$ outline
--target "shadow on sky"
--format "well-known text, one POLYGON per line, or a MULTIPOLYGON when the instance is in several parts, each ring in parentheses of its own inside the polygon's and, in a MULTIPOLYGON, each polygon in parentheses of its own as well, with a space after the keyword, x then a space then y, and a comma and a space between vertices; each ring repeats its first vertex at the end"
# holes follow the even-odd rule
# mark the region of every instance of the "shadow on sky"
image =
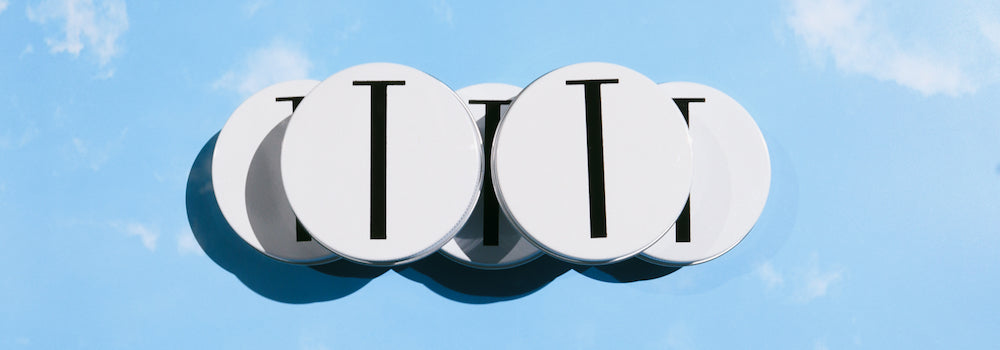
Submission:
POLYGON ((670 274, 679 270, 682 267, 669 267, 653 264, 637 258, 633 258, 613 264, 589 267, 583 266, 575 268, 579 273, 596 280, 612 283, 624 283, 648 280, 659 278, 670 274))
POLYGON ((502 270, 487 270, 468 267, 457 263, 439 254, 439 252, 418 261, 393 269, 399 274, 409 279, 423 284, 436 293, 451 300, 473 304, 483 304, 515 299, 528 295, 542 288, 557 277, 570 270, 573 266, 544 255, 524 265, 502 270))
POLYGON ((186 193, 186 205, 189 223, 198 242, 207 255, 218 265, 233 274, 246 286, 260 295, 273 300, 286 303, 305 303, 332 300, 349 295, 363 287, 372 279, 386 272, 387 268, 368 267, 342 260, 316 266, 300 266, 274 260, 259 252, 241 239, 224 218, 218 206, 213 190, 211 168, 218 132, 206 144, 199 153, 189 175, 186 193))
MULTIPOLYGON (((218 134, 217 132, 199 152, 189 174, 186 193, 186 207, 190 226, 200 246, 216 264, 233 274, 246 286, 261 296, 280 302, 297 304, 333 300, 349 295, 359 290, 373 279, 387 272, 390 268, 365 266, 344 259, 320 265, 308 266, 295 265, 272 259, 261 253, 242 240, 223 217, 214 194, 211 171, 213 154, 218 134)), ((421 283, 439 295, 455 301, 472 304, 484 304, 516 299, 532 294, 568 271, 572 270, 596 280, 612 283, 624 283, 653 279, 668 275, 680 268, 654 265, 635 258, 611 265, 597 266, 575 265, 544 255, 524 265, 504 270, 487 270, 465 267, 437 253, 418 261, 392 269, 410 280, 421 283)))
MULTIPOLYGON (((768 144, 772 170, 770 191, 764 210, 747 239, 734 249, 742 249, 747 256, 752 252, 755 256, 752 261, 758 262, 773 257, 788 240, 792 234, 798 214, 800 187, 797 171, 792 157, 784 146, 779 140, 769 139, 768 144)), ((752 266, 745 266, 748 272, 752 266)))
POLYGON ((497 270, 486 270, 467 267, 457 263, 439 254, 434 254, 419 261, 393 269, 399 274, 409 279, 423 284, 436 293, 451 300, 472 304, 484 304, 516 299, 529 295, 539 290, 558 277, 571 270, 596 280, 612 283, 626 283, 658 278, 677 271, 679 267, 665 267, 656 265, 634 258, 613 264, 600 266, 587 266, 572 264, 544 255, 526 264, 509 269, 497 270))

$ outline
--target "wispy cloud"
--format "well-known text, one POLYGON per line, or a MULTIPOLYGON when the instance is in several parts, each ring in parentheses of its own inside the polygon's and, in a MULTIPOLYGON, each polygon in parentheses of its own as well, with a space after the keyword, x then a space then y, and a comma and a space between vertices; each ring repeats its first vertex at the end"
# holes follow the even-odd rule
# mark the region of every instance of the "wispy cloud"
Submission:
POLYGON ((340 36, 343 41, 349 38, 354 34, 359 32, 362 28, 362 23, 360 19, 356 19, 356 20, 346 27, 340 31, 340 36))
POLYGON ((0 180, 0 206, 3 206, 7 204, 6 199, 4 194, 5 194, 7 190, 7 186, 6 182, 1 179, 0 180))
POLYGON ((681 323, 675 323, 667 328, 665 336, 666 348, 671 349, 694 349, 698 347, 695 344, 694 337, 686 325, 681 323))
POLYGON ((784 281, 782 274, 778 273, 770 262, 766 262, 759 264, 755 270, 756 275, 764 282, 768 289, 772 289, 783 285, 784 281))
POLYGON ((299 349, 304 350, 327 350, 331 349, 314 337, 308 337, 302 336, 304 337, 300 337, 299 345, 299 349))
POLYGON ((270 85, 289 80, 309 78, 312 63, 307 54, 297 47, 280 40, 274 40, 269 45, 255 50, 245 57, 242 62, 235 66, 216 80, 213 84, 213 89, 222 89, 234 91, 243 96, 248 96, 270 85))
POLYGON ((248 18, 254 16, 258 11, 264 7, 269 4, 267 0, 253 0, 244 4, 243 8, 244 12, 248 18))
POLYGON ((0 134, 0 150, 6 150, 21 149, 36 138, 40 131, 35 125, 30 125, 18 134, 12 133, 12 130, 7 130, 2 134, 0 134))
MULTIPOLYGON (((978 29, 958 30, 953 33, 933 36, 914 34, 906 37, 907 30, 889 25, 894 23, 921 20, 908 18, 904 14, 895 16, 891 10, 882 11, 867 0, 792 0, 792 10, 787 19, 788 25, 817 58, 831 57, 837 68, 845 72, 867 75, 883 81, 892 81, 900 85, 914 89, 925 95, 945 94, 954 96, 975 92, 980 86, 997 81, 1000 53, 988 47, 1000 37, 1000 29, 994 29, 995 20, 978 20, 979 7, 990 7, 985 3, 960 3, 944 5, 941 10, 955 12, 942 18, 963 23, 941 23, 943 27, 951 28, 964 23, 982 23, 978 29)), ((935 12, 940 10, 925 8, 923 12, 935 12)), ((913 6, 932 6, 913 4, 913 6)))
POLYGON ((832 285, 842 280, 843 274, 842 269, 821 269, 818 263, 818 259, 814 257, 812 262, 802 277, 801 282, 795 295, 796 300, 802 302, 807 302, 817 298, 825 296, 832 285))
POLYGON ((94 75, 94 78, 98 80, 107 80, 113 77, 115 73, 115 69, 113 68, 106 68, 106 69, 94 75))
POLYGON ((813 254, 809 259, 808 263, 798 265, 798 267, 792 269, 791 273, 783 273, 770 262, 765 262, 757 265, 754 274, 765 286, 769 290, 773 290, 786 297, 791 301, 798 303, 805 303, 826 296, 832 287, 844 280, 844 269, 837 267, 821 266, 817 254, 813 254))
POLYGON ((126 6, 124 0, 98 0, 97 4, 92 0, 45 0, 37 6, 28 6, 27 11, 27 16, 30 21, 44 25, 55 22, 60 28, 60 34, 55 37, 49 37, 44 40, 52 53, 67 53, 77 58, 84 50, 93 53, 101 67, 105 68, 113 58, 119 55, 123 50, 119 39, 129 29, 129 24, 126 6))
POLYGON ((81 138, 77 137, 71 138, 71 143, 76 154, 84 163, 88 167, 94 171, 99 171, 110 158, 111 154, 123 143, 124 139, 128 132, 128 128, 123 128, 119 134, 119 137, 107 141, 99 147, 95 147, 90 143, 81 138))
POLYGON ((10 3, 6 0, 0 0, 0 14, 2 14, 7 8, 9 4, 10 3))
POLYGON ((987 39, 991 45, 991 48, 996 55, 1000 55, 1000 19, 990 18, 984 18, 980 20, 979 25, 980 30, 987 39))
POLYGON ((153 229, 145 225, 135 222, 126 223, 120 222, 112 222, 111 226, 123 232, 130 237, 138 237, 141 241, 144 247, 150 251, 155 251, 159 234, 153 229))
POLYGON ((22 59, 23 57, 31 54, 34 53, 34 46, 30 44, 28 44, 21 52, 19 55, 19 59, 22 59))
POLYGON ((198 255, 204 255, 204 252, 197 241, 193 234, 190 230, 185 230, 177 236, 177 250, 180 255, 187 255, 191 254, 198 255))
POLYGON ((450 25, 453 25, 453 12, 452 7, 448 4, 446 0, 437 0, 432 4, 432 8, 436 16, 442 20, 450 25))

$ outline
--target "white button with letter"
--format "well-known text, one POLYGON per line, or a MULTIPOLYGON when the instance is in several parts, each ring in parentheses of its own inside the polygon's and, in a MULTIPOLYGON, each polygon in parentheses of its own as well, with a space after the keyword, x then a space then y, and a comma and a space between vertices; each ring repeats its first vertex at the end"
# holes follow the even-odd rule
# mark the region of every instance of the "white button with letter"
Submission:
POLYGON ((272 85, 251 96, 237 108, 227 121, 217 139, 212 162, 213 187, 221 212, 235 232, 251 246, 270 257, 286 262, 300 264, 319 264, 340 258, 315 241, 298 222, 286 198, 279 167, 280 146, 288 120, 304 96, 320 82, 312 80, 297 80, 272 85))
POLYGON ((427 74, 408 66, 386 63, 372 63, 351 67, 333 75, 321 83, 305 97, 288 126, 282 149, 281 171, 289 202, 304 226, 321 243, 335 253, 356 262, 385 266, 398 265, 417 260, 438 250, 455 235, 469 217, 479 197, 484 165, 483 146, 476 126, 465 103, 448 86, 427 74))
POLYGON ((672 82, 659 85, 661 93, 671 101, 674 109, 680 110, 687 119, 692 142, 694 175, 688 204, 675 225, 665 237, 639 255, 645 260, 659 264, 679 266, 701 263, 716 258, 736 246, 752 228, 761 214, 768 196, 770 181, 770 168, 769 153, 762 134, 750 114, 736 101, 724 93, 708 86, 686 82, 672 82))
POLYGON ((537 79, 522 91, 502 120, 495 136, 492 161, 493 179, 504 210, 521 231, 541 249, 558 258, 580 264, 608 264, 635 256, 664 236, 683 208, 690 188, 692 172, 691 150, 687 128, 680 112, 670 103, 652 80, 628 68, 608 63, 580 63, 557 69, 537 79))

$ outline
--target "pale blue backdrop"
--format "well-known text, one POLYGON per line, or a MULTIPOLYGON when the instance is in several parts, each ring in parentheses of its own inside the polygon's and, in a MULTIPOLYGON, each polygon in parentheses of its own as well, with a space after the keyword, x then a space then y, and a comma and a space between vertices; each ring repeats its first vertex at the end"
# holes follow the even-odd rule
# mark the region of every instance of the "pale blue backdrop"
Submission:
POLYGON ((786 348, 790 349, 889 348, 990 348, 1000 341, 1000 114, 1000 5, 994 1, 889 2, 872 0, 669 1, 619 3, 591 1, 462 2, 450 0, 399 2, 285 2, 258 0, 225 2, 88 0, 0 1, 0 349, 140 349, 541 348, 786 348), (673 271, 643 267, 588 269, 544 261, 530 271, 497 276, 469 274, 434 260, 395 270, 359 269, 341 265, 315 269, 277 264, 234 242, 213 215, 204 171, 213 137, 243 98, 269 84, 296 78, 322 79, 346 67, 378 60, 406 64, 430 73, 455 88, 493 81, 523 86, 550 70, 576 62, 605 61, 628 66, 659 82, 691 81, 713 86, 736 98, 755 117, 770 147, 773 169, 771 197, 756 229, 734 251, 703 265, 673 271), (520 281, 512 288, 496 282, 520 281))

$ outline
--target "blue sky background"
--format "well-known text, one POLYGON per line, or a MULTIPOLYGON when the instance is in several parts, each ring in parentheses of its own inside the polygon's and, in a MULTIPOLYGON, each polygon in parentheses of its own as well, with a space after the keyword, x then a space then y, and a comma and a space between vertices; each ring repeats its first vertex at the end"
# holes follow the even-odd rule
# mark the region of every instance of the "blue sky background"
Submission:
POLYGON ((780 348, 803 349, 878 348, 989 348, 1000 341, 1000 141, 1000 4, 991 1, 901 2, 850 0, 727 2, 470 2, 447 1, 282 3, 264 0, 221 3, 160 1, 0 0, 0 267, 0 349, 266 348, 305 349, 430 347, 455 348, 780 348), (771 198, 757 227, 737 248, 716 260, 646 281, 613 284, 597 269, 564 269, 545 286, 521 297, 459 298, 410 269, 389 270, 374 278, 335 277, 314 269, 279 265, 235 245, 203 249, 188 220, 186 197, 191 164, 243 98, 272 83, 299 78, 321 79, 352 65, 380 61, 406 64, 430 73, 456 89, 490 81, 523 86, 551 69, 582 61, 606 61, 630 67, 657 81, 692 81, 715 87, 734 97, 757 119, 771 150, 773 173, 771 198))

